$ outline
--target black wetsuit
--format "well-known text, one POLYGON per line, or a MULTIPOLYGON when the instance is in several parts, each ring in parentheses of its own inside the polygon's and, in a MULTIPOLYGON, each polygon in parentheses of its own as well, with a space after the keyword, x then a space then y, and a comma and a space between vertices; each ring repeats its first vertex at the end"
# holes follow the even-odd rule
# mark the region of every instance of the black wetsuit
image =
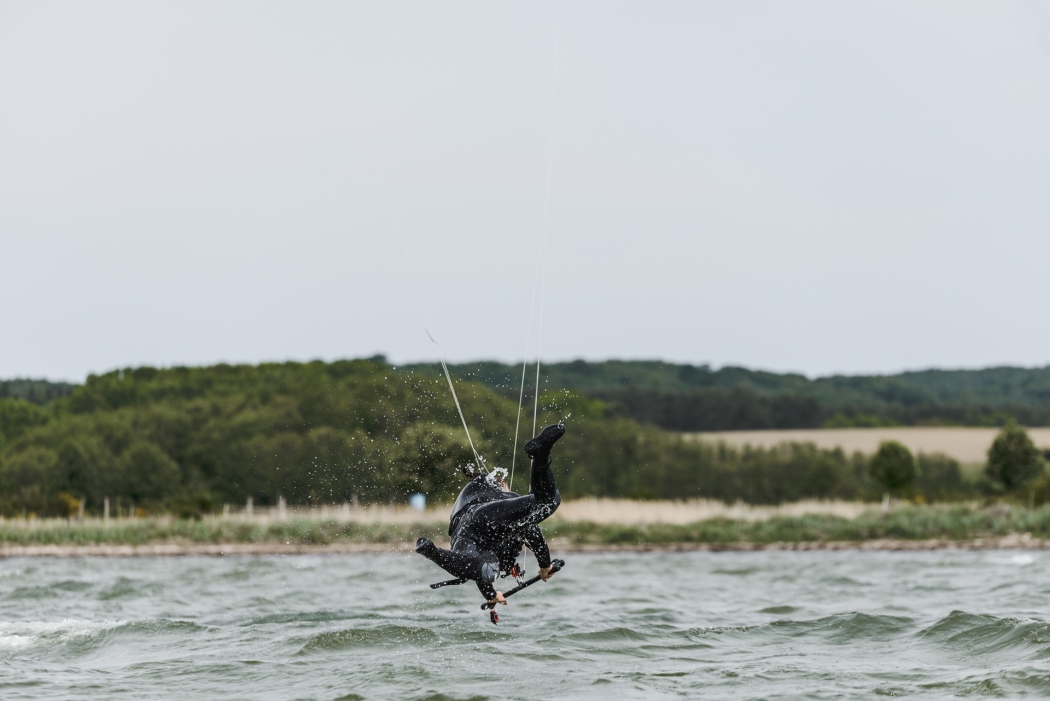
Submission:
POLYGON ((550 457, 546 456, 542 463, 532 462, 530 494, 522 496, 512 492, 504 492, 487 476, 476 476, 462 490, 452 510, 450 521, 451 551, 432 546, 422 554, 458 578, 474 580, 483 596, 490 601, 497 595, 493 583, 499 574, 508 574, 525 544, 533 551, 541 568, 549 567, 551 563, 549 550, 538 524, 553 514, 562 501, 554 481, 550 457))

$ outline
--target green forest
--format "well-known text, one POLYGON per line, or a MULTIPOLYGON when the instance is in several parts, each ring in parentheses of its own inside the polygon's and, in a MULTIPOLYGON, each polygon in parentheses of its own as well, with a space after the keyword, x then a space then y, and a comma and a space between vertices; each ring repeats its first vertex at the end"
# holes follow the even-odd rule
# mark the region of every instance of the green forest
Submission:
MULTIPOLYGON (((119 509, 137 507, 147 512, 208 513, 226 503, 274 504, 281 497, 293 504, 341 503, 355 499, 363 503, 402 503, 414 492, 423 492, 433 502, 450 501, 461 487, 473 458, 445 381, 428 366, 395 368, 379 358, 366 360, 201 367, 131 368, 90 376, 84 384, 46 402, 34 403, 21 396, 0 398, 0 515, 68 515, 83 502, 88 513, 98 513, 106 497, 119 509)), ((705 498, 769 505, 806 498, 879 499, 887 487, 873 478, 868 456, 789 443, 772 449, 737 449, 694 441, 630 417, 595 381, 585 391, 553 387, 541 394, 541 425, 566 417, 569 433, 556 452, 556 474, 564 497, 705 498)), ((517 400, 495 373, 482 376, 457 365, 457 387, 475 444, 490 468, 511 468, 517 400)), ((963 480, 958 464, 943 455, 919 455, 912 479, 900 495, 926 501, 949 501, 989 493, 990 487, 963 480)), ((527 460, 518 455, 514 487, 526 490, 527 460)), ((531 432, 531 412, 523 411, 520 446, 531 432)), ((546 385, 557 385, 560 369, 552 365, 546 385)))
POLYGON ((45 380, 17 379, 15 380, 0 381, 0 399, 9 398, 20 398, 37 405, 45 405, 56 399, 68 396, 77 385, 65 382, 52 382, 45 380))
MULTIPOLYGON (((618 361, 588 362, 580 360, 542 366, 542 386, 545 391, 569 389, 603 401, 611 413, 674 431, 705 431, 915 425, 1001 426, 1011 419, 1028 426, 1050 425, 1050 367, 1029 369, 1005 367, 976 370, 929 370, 881 376, 834 376, 810 379, 798 374, 779 374, 736 367, 718 368, 652 361, 618 361)), ((450 366, 450 371, 458 377, 482 382, 506 396, 518 396, 522 366, 480 361, 450 366)), ((406 366, 412 372, 440 372, 436 365, 406 366)))

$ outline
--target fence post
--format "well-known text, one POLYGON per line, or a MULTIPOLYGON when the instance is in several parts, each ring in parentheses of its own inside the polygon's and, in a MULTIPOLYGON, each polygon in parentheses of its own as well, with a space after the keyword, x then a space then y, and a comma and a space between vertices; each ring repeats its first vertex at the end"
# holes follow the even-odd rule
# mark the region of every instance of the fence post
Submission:
POLYGON ((250 517, 253 515, 253 498, 249 496, 246 501, 246 509, 245 514, 250 517))
POLYGON ((110 516, 110 501, 108 497, 104 497, 104 523, 108 524, 110 516))

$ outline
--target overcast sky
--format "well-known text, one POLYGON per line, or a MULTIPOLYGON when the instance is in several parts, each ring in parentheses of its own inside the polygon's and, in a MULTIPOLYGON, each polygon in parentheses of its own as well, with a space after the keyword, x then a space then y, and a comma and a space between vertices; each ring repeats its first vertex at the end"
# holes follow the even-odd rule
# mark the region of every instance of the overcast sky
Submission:
POLYGON ((517 2, 0 2, 0 375, 72 379, 122 366, 353 357, 383 352, 396 362, 435 359, 410 271, 413 267, 434 328, 449 360, 521 359, 525 346, 550 161, 549 240, 542 344, 545 359, 652 358, 823 374, 1050 363, 1050 3, 1046 2, 517 2))

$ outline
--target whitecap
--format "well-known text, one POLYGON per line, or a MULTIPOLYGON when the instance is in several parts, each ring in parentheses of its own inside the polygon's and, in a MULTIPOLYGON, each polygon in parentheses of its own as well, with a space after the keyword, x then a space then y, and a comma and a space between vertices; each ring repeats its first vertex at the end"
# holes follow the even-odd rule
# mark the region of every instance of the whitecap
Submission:
POLYGON ((0 649, 13 649, 23 647, 28 645, 32 642, 32 638, 30 636, 8 635, 0 635, 0 649))
POLYGON ((17 649, 41 642, 62 642, 75 638, 89 636, 101 631, 126 625, 127 621, 87 621, 71 619, 64 619, 60 621, 0 621, 0 649, 17 649))
POLYGON ((1031 554, 1023 553, 1014 555, 1009 559, 1009 564, 1017 566, 1026 566, 1034 563, 1035 559, 1031 554))

